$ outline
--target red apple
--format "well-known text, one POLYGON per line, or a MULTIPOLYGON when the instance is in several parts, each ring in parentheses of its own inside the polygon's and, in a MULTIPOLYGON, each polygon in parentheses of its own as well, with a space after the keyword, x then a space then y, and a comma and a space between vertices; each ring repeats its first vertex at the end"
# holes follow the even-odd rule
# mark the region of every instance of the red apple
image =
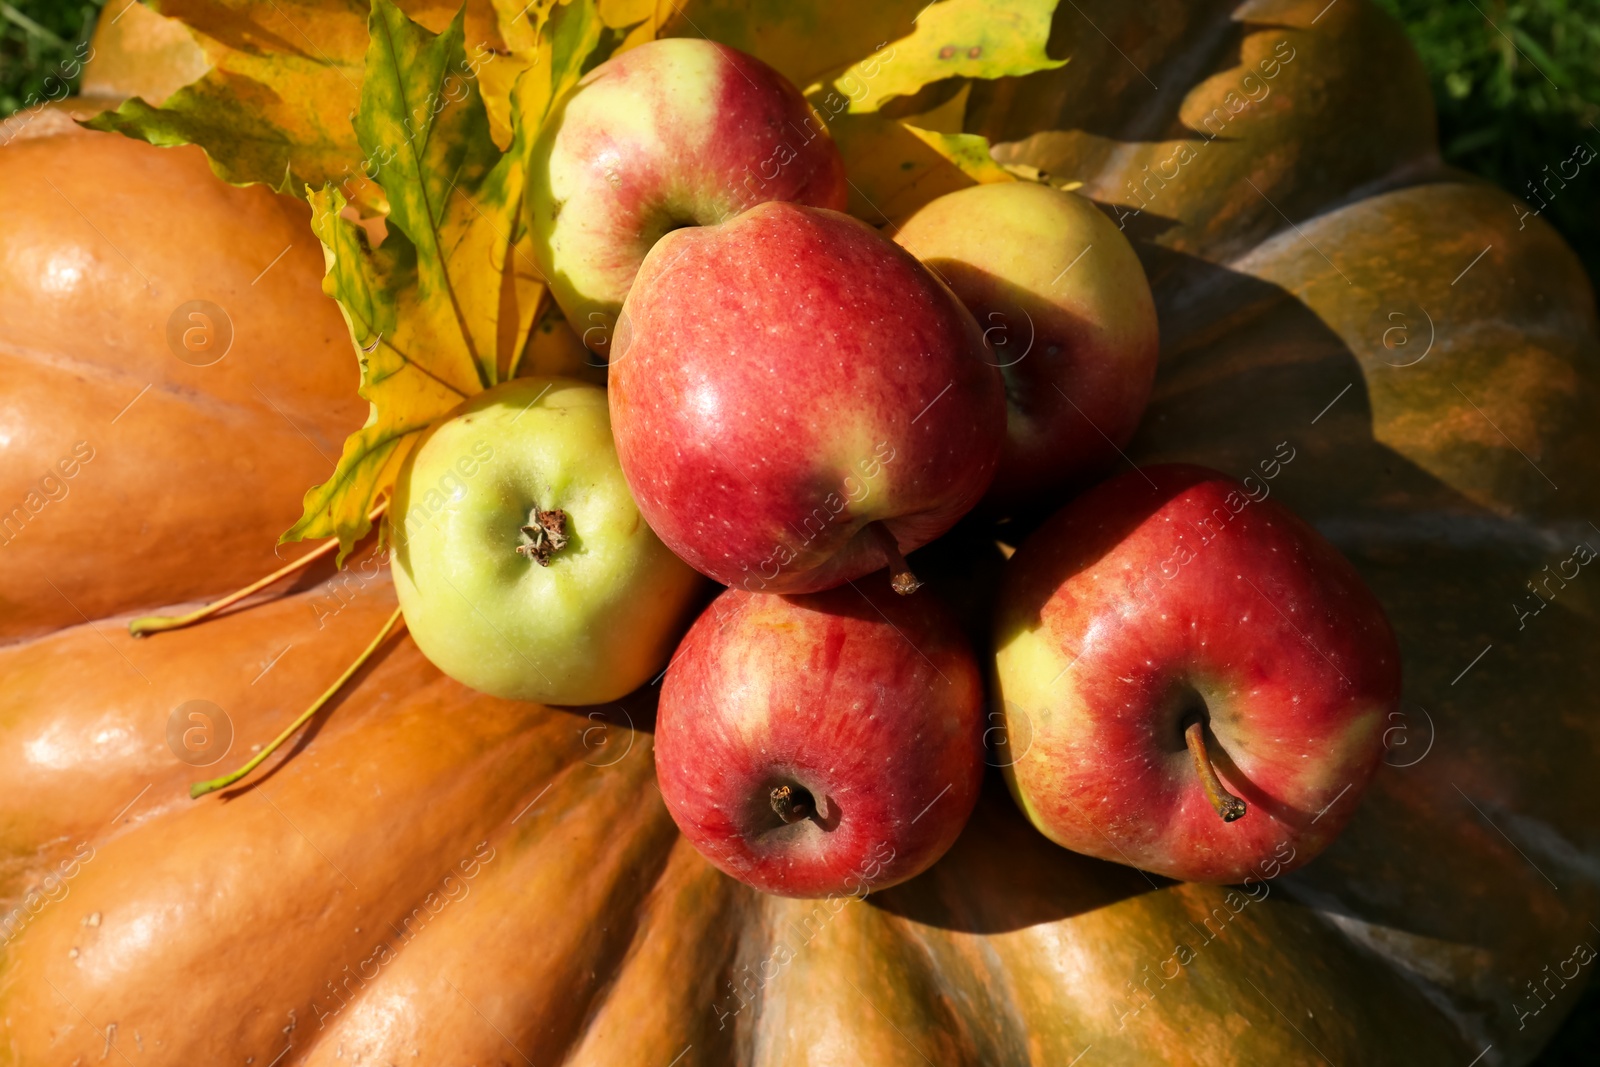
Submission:
POLYGON ((655 734, 658 781, 666 805, 685 836, 719 869, 765 892, 798 897, 864 893, 909 879, 935 862, 957 838, 976 801, 983 773, 982 686, 974 656, 952 617, 926 594, 913 601, 894 596, 880 577, 818 594, 788 597, 729 589, 694 624, 665 673, 655 734))
POLYGON ((1127 473, 1093 489, 1053 516, 1011 558, 997 616, 996 671, 1009 745, 1000 759, 1016 801, 1038 829, 1067 848, 1183 880, 1240 882, 1271 860, 1275 870, 1292 870, 1320 853, 1349 821, 1382 756, 1382 726, 1400 698, 1400 660, 1396 640, 1379 604, 1350 564, 1314 530, 1284 508, 1223 475, 1200 467, 1170 464, 1127 473))
POLYGON ((669 229, 719 222, 766 200, 785 200, 842 210, 848 197, 843 162, 820 117, 789 81, 762 61, 712 41, 679 38, 649 42, 598 65, 561 101, 533 147, 529 163, 528 196, 540 265, 566 318, 591 349, 605 355, 616 315, 646 253, 669 229))
POLYGON ((609 392, 614 433, 624 474, 646 520, 669 547, 698 570, 725 584, 769 592, 809 592, 828 588, 891 564, 901 566, 902 589, 913 588, 897 557, 942 535, 983 496, 994 471, 1004 435, 1004 397, 999 371, 987 362, 979 327, 946 287, 904 250, 866 224, 838 212, 770 202, 721 225, 674 231, 652 249, 624 306, 611 366, 609 392))
POLYGON ((895 239, 941 276, 977 318, 1007 383, 1008 413, 1007 443, 987 502, 1000 510, 1041 500, 1058 502, 1066 490, 1119 461, 1119 449, 1131 439, 1147 403, 1156 369, 1158 346, 1157 318, 1147 278, 1133 249, 1116 225, 1083 197, 1028 181, 975 186, 939 197, 900 224, 895 239))

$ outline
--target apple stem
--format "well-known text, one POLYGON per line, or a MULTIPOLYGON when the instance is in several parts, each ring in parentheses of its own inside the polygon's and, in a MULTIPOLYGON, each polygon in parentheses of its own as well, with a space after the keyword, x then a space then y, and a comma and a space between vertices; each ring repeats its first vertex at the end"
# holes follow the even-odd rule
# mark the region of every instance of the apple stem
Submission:
POLYGON ((791 824, 810 817, 813 813, 813 801, 809 793, 802 788, 785 785, 773 787, 769 795, 772 809, 785 824, 791 824))
POLYGON ((909 595, 917 591, 923 584, 910 569, 899 548, 896 538, 881 521, 873 521, 868 525, 886 559, 890 572, 891 586, 896 593, 902 595, 909 595))
POLYGON ((1229 792, 1220 781, 1208 756, 1205 745, 1203 724, 1199 721, 1194 721, 1185 730, 1186 744, 1208 800, 1221 818, 1230 823, 1244 816, 1246 812, 1246 804, 1242 799, 1229 792))
POLYGON ((248 762, 235 771, 217 778, 192 785, 190 791, 191 800, 206 794, 229 786, 248 775, 298 730, 338 692, 372 655, 388 635, 401 615, 401 609, 397 607, 374 639, 327 690, 297 718, 248 762))
MULTIPOLYGON (((243 588, 187 614, 174 616, 153 615, 132 619, 128 625, 130 634, 136 638, 186 627, 206 619, 259 591, 329 555, 340 545, 340 539, 336 536, 301 557, 243 588)), ((368 513, 369 521, 375 521, 381 517, 387 506, 387 501, 379 504, 368 513)))

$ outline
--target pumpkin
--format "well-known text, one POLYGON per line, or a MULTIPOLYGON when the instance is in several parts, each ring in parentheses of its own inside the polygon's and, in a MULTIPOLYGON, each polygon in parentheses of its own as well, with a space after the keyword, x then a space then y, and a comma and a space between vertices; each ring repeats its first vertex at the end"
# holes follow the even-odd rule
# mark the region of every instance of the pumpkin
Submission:
MULTIPOLYGON (((1273 469, 1272 490, 1348 554, 1387 608, 1405 654, 1405 697, 1384 767, 1343 838, 1306 869, 1233 888, 1177 884, 1057 849, 1022 821, 995 775, 955 849, 924 876, 864 900, 795 901, 762 896, 713 871, 677 834, 653 785, 650 691, 598 713, 489 700, 441 677, 403 636, 389 639, 309 731, 253 782, 196 803, 184 793, 196 772, 167 748, 174 708, 206 699, 231 721, 236 755, 276 734, 373 637, 395 600, 375 562, 179 632, 133 641, 121 621, 158 604, 223 592, 255 574, 310 483, 352 418, 353 373, 297 210, 260 192, 208 184, 197 156, 97 138, 34 140, 2 149, 6 345, 6 503, 82 438, 96 455, 0 554, 10 645, 0 650, 1 1064, 196 1063, 938 1064, 1526 1063, 1574 1002, 1600 902, 1600 722, 1593 712, 1595 582, 1575 546, 1598 543, 1600 342, 1588 280, 1560 238, 1507 195, 1439 165, 1424 77, 1396 27, 1359 0, 1127 5, 1083 2, 1058 11, 1053 48, 1074 58, 1064 68, 973 88, 966 119, 1002 160, 1079 182, 1139 239, 1161 314, 1162 368, 1129 461, 1199 461, 1239 476, 1273 469), (162 348, 169 308, 196 295, 231 308, 238 349, 212 368, 190 368, 162 348)), ((703 31, 793 70, 732 1, 702 0, 684 12, 703 31)), ((977 541, 927 551, 951 590, 983 591, 1000 561, 977 541)))
MULTIPOLYGON (((6 323, 0 406, 6 461, 0 472, 0 530, 6 569, 0 588, 0 637, 15 640, 106 617, 133 603, 173 602, 209 592, 217 582, 242 584, 275 567, 274 536, 296 518, 296 496, 319 477, 364 413, 343 320, 320 290, 321 249, 308 229, 308 210, 261 188, 235 189, 217 182, 196 147, 161 153, 119 137, 66 132, 53 136, 24 136, 0 152, 0 184, 8 191, 0 213, 0 321, 6 323)), ((44 113, 28 130, 76 129, 59 116, 44 113)))

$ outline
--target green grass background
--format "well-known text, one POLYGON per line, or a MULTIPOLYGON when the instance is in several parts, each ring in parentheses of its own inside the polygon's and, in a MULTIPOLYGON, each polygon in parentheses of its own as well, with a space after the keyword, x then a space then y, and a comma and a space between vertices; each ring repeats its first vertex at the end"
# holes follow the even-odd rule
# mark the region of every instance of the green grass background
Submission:
MULTIPOLYGON (((1431 74, 1439 115, 1441 147, 1447 160, 1528 199, 1530 184, 1544 180, 1581 140, 1600 152, 1600 0, 1373 0, 1404 24, 1431 74)), ((0 0, 0 116, 62 94, 62 73, 90 36, 102 0, 0 0)), ((1546 201, 1542 217, 1554 225, 1577 251, 1593 280, 1600 277, 1600 159, 1596 159, 1546 201)), ((1600 1062, 1600 982, 1591 980, 1575 1012, 1538 1063, 1538 1067, 1593 1067, 1600 1062)))
POLYGON ((63 82, 75 85, 75 79, 63 78, 63 72, 77 69, 71 64, 88 53, 85 46, 93 31, 95 17, 105 0, 0 0, 0 117, 44 101, 61 98, 63 82))

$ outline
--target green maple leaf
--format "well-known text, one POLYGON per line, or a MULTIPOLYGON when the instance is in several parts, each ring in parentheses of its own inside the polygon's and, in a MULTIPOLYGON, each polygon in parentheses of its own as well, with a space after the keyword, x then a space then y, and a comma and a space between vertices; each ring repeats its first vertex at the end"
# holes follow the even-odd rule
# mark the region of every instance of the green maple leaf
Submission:
POLYGON ((366 424, 347 439, 332 478, 306 492, 301 519, 281 540, 337 536, 341 559, 371 527, 371 505, 391 490, 401 464, 423 431, 469 397, 512 376, 545 291, 532 257, 532 235, 524 224, 525 145, 538 131, 555 99, 621 42, 592 0, 528 9, 527 64, 505 101, 513 139, 504 153, 495 145, 487 102, 464 49, 464 10, 437 36, 411 20, 388 0, 373 0, 354 131, 363 159, 363 172, 380 190, 387 210, 385 238, 374 249, 363 226, 346 216, 350 196, 364 192, 360 182, 308 191, 314 228, 326 251, 324 290, 338 301, 360 355, 362 396, 371 404, 366 424))
POLYGON ((400 464, 420 433, 467 398, 511 376, 543 292, 522 218, 524 175, 521 133, 504 154, 494 145, 481 92, 466 63, 462 14, 437 36, 410 20, 387 0, 374 0, 355 132, 372 176, 388 201, 387 236, 373 249, 363 228, 343 214, 348 198, 331 184, 310 192, 314 229, 324 245, 327 268, 323 289, 338 301, 361 357, 361 395, 372 404, 366 425, 347 439, 332 478, 306 493, 302 518, 282 540, 338 536, 341 558, 370 528, 368 512, 374 500, 391 488, 400 464))

